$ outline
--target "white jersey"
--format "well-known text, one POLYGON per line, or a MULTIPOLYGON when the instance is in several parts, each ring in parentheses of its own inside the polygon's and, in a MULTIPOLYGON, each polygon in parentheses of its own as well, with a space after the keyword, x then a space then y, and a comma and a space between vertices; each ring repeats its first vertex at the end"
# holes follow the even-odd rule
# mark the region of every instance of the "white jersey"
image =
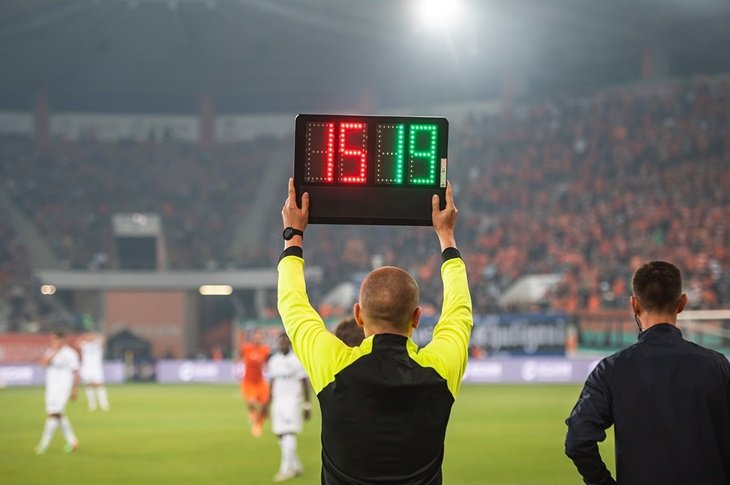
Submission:
POLYGON ((273 382, 271 393, 274 400, 280 398, 302 398, 302 380, 307 377, 306 372, 297 358, 291 351, 286 354, 280 353, 274 354, 269 360, 267 366, 268 376, 273 382))
POLYGON ((78 354, 73 349, 68 346, 63 346, 54 355, 46 369, 46 407, 48 413, 61 413, 64 409, 73 387, 74 379, 74 372, 78 371, 80 366, 78 354))
POLYGON ((99 384, 103 383, 103 338, 96 338, 92 340, 85 340, 80 343, 81 355, 81 378, 86 383, 90 383, 99 384))
POLYGON ((301 432, 303 413, 302 407, 303 397, 303 385, 302 380, 306 378, 306 372, 292 351, 286 354, 278 353, 270 357, 267 367, 269 376, 273 381, 271 390, 272 400, 271 414, 272 422, 272 431, 277 435, 281 435, 301 432))

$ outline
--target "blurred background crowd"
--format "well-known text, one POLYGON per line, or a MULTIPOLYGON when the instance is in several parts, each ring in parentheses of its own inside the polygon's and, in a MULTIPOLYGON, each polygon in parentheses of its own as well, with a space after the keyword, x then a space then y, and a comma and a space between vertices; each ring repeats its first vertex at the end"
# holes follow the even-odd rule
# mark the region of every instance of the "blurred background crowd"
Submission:
MULTIPOLYGON (((681 83, 612 89, 587 97, 569 97, 529 103, 497 116, 475 115, 451 121, 449 173, 460 209, 457 238, 468 266, 475 312, 497 312, 501 295, 523 275, 558 274, 561 280, 532 309, 570 312, 625 307, 629 295, 632 270, 648 259, 665 259, 680 265, 692 308, 710 309, 730 306, 730 81, 722 78, 703 78, 681 83)), ((272 158, 291 151, 293 139, 266 137, 243 143, 218 143, 206 148, 178 141, 111 142, 55 140, 44 149, 28 138, 4 135, 0 141, 0 189, 16 209, 33 224, 63 268, 102 271, 109 269, 112 250, 111 214, 123 212, 158 213, 162 219, 168 269, 218 270, 274 267, 281 247, 279 209, 268 212, 263 223, 244 229, 259 232, 258 243, 232 252, 236 229, 248 218, 254 199, 272 191, 284 197, 283 182, 273 186, 262 185, 260 175, 272 158)), ((440 303, 439 254, 435 238, 427 228, 313 226, 306 240, 306 260, 323 269, 323 277, 314 292, 314 301, 344 281, 355 281, 374 266, 393 264, 409 269, 420 282, 425 313, 436 313, 440 303)), ((57 308, 43 302, 32 276, 33 264, 6 211, 0 208, 0 313, 16 329, 24 319, 45 323, 57 318, 57 308)), ((319 306, 326 315, 338 311, 319 306)))

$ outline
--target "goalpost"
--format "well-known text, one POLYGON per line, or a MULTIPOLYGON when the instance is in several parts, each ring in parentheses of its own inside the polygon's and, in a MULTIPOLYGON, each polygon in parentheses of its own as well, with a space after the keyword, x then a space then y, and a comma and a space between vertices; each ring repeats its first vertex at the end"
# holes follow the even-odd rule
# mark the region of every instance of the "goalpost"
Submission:
POLYGON ((701 345, 709 347, 725 353, 730 353, 730 309, 720 309, 718 310, 688 310, 683 312, 678 315, 678 324, 687 338, 701 345))
MULTIPOLYGON (((598 352, 612 352, 626 347, 635 343, 637 338, 637 328, 628 310, 616 310, 603 312, 581 313, 577 315, 578 345, 579 351, 598 352)), ((730 309, 719 309, 717 310, 686 310, 679 314, 677 323, 685 338, 699 344, 722 352, 730 356, 730 309)))

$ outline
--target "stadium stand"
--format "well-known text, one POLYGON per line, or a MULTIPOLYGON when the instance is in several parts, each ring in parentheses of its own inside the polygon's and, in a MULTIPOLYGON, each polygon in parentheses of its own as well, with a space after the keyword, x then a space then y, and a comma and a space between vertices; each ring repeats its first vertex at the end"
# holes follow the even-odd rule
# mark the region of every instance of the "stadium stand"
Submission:
POLYGON ((49 151, 37 150, 29 140, 7 140, 3 141, 2 155, 6 189, 19 209, 36 224, 60 260, 63 268, 96 270, 108 268, 112 248, 111 215, 120 212, 152 212, 161 214, 164 221, 166 242, 169 253, 169 267, 173 269, 208 269, 224 261, 226 250, 237 222, 245 217, 246 208, 255 192, 256 180, 246 174, 261 170, 262 159, 256 151, 268 149, 255 144, 239 145, 220 145, 212 150, 202 150, 196 147, 179 143, 111 143, 79 142, 55 143, 49 151))
POLYGON ((12 229, 7 212, 0 207, 0 332, 29 331, 35 331, 48 330, 51 323, 56 320, 54 309, 41 297, 33 281, 30 263, 25 245, 20 240, 17 233, 12 229))
MULTIPOLYGON (((730 304, 730 195, 726 189, 730 184, 730 83, 726 80, 699 80, 693 82, 646 88, 629 88, 598 94, 591 98, 555 100, 530 105, 512 119, 498 118, 471 119, 455 131, 451 164, 462 221, 458 228, 469 270, 475 313, 496 312, 499 295, 522 275, 537 273, 563 273, 563 282, 543 301, 543 307, 571 312, 581 309, 625 307, 632 273, 642 261, 665 258, 682 266, 692 308, 716 308, 730 304)), ((325 228, 311 260, 323 265, 331 285, 349 272, 365 272, 370 268, 372 255, 379 254, 381 264, 400 264, 418 276, 420 285, 426 285, 437 266, 428 232, 352 228, 341 238, 326 237, 333 228, 325 228)), ((439 292, 427 286, 422 288, 427 307, 438 308, 439 302, 431 299, 439 292)))
MULTIPOLYGON (((469 267, 475 313, 495 312, 499 296, 523 274, 562 273, 563 279, 537 308, 570 311, 625 307, 632 270, 648 259, 670 259, 682 268, 692 308, 718 308, 730 305, 730 129, 730 80, 719 78, 661 85, 625 87, 583 98, 548 100, 519 107, 511 117, 472 117, 461 122, 452 119, 451 172, 461 219, 458 237, 469 267)), ((251 173, 263 170, 271 153, 286 151, 292 140, 263 140, 242 144, 221 144, 205 149, 177 142, 99 143, 93 141, 55 142, 49 150, 38 150, 29 139, 4 137, 0 146, 0 176, 14 204, 35 223, 64 267, 98 270, 108 268, 111 249, 110 214, 117 212, 154 212, 162 214, 170 269, 199 269, 271 266, 280 251, 280 222, 275 211, 260 230, 264 241, 235 259, 230 249, 236 229, 258 191, 276 191, 281 187, 260 186, 251 173)), ((307 259, 324 268, 323 292, 343 281, 354 281, 376 264, 398 264, 419 277, 426 314, 436 312, 440 304, 432 275, 439 267, 430 230, 312 226, 307 259)), ((28 281, 30 266, 10 228, 0 229, 0 284, 12 286, 15 281, 28 281)))
POLYGON ((669 259, 683 267, 694 308, 713 308, 728 301, 730 195, 726 189, 730 183, 730 84, 726 82, 699 81, 656 89, 628 89, 597 95, 591 99, 546 102, 531 106, 524 119, 498 122, 494 120, 471 123, 465 144, 470 174, 460 198, 468 223, 461 226, 471 233, 459 237, 475 244, 466 254, 472 254, 476 307, 490 306, 488 285, 492 280, 502 289, 521 274, 559 272, 566 276, 550 300, 555 308, 569 311, 584 308, 625 306, 631 272, 648 259, 669 259))

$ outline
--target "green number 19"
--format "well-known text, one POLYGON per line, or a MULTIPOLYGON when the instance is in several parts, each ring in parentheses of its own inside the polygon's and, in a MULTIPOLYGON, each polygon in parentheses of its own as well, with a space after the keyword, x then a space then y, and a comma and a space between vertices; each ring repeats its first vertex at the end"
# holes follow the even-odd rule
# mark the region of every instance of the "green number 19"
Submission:
POLYGON ((421 185, 432 185, 436 183, 437 161, 437 141, 438 127, 434 124, 415 124, 410 126, 408 168, 409 166, 409 183, 421 185))

